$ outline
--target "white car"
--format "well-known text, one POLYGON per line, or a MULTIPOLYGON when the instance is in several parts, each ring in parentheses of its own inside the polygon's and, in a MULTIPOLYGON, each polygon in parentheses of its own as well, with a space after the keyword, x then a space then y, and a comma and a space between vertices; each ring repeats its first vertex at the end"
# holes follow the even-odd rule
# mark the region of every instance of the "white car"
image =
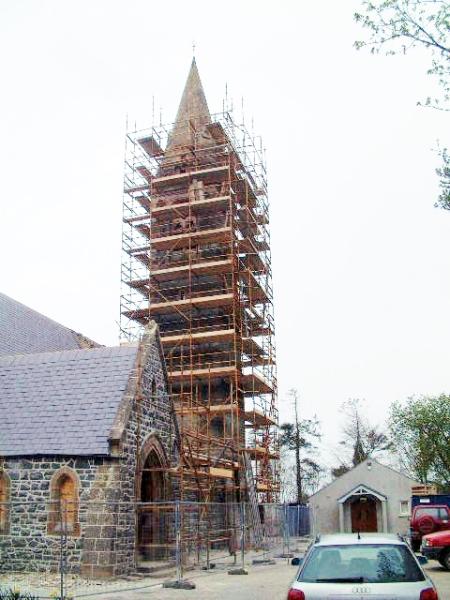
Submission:
POLYGON ((318 538, 310 546, 303 559, 300 559, 300 568, 288 594, 287 600, 440 600, 432 582, 423 571, 418 560, 407 543, 399 536, 387 534, 354 534, 324 535, 318 538))

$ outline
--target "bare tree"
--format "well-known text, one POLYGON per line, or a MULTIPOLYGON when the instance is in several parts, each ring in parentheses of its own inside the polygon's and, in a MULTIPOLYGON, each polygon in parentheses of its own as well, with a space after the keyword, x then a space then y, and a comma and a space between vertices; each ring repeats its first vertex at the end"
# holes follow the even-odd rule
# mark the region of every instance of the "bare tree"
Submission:
POLYGON ((370 457, 378 455, 388 450, 393 446, 387 434, 376 425, 372 425, 368 420, 364 413, 363 401, 359 399, 350 399, 342 404, 342 411, 345 419, 342 428, 342 439, 340 442, 340 446, 343 452, 339 458, 340 465, 332 469, 332 476, 338 477, 370 457))

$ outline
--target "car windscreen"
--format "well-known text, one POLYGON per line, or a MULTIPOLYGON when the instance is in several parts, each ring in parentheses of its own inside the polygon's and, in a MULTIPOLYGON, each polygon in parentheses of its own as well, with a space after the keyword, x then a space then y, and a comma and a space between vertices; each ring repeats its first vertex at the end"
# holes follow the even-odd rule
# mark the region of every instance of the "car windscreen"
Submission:
POLYGON ((430 516, 436 519, 440 518, 439 517, 439 510, 441 509, 434 507, 421 507, 416 510, 415 517, 419 518, 423 516, 430 516))
POLYGON ((346 583, 361 582, 386 583, 423 581, 425 578, 408 548, 404 545, 384 544, 348 544, 344 545, 324 546, 315 546, 307 557, 298 577, 299 581, 312 582, 327 582, 346 583))

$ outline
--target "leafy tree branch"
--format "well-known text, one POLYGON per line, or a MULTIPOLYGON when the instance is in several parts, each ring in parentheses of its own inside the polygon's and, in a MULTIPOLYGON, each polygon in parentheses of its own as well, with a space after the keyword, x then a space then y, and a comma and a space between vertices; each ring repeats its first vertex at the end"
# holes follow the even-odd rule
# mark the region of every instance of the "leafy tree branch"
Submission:
POLYGON ((394 403, 391 409, 390 422, 390 429, 395 446, 403 465, 411 475, 424 483, 433 482, 448 490, 450 484, 450 396, 443 394, 437 397, 427 396, 411 398, 405 403, 394 403))
MULTIPOLYGON (((420 105, 450 112, 450 3, 445 0, 379 0, 375 2, 362 0, 363 11, 354 13, 354 20, 368 31, 368 39, 354 42, 356 49, 370 47, 372 53, 379 53, 383 51, 386 55, 405 54, 414 48, 425 49, 431 60, 427 73, 436 79, 440 93, 435 97, 428 96, 420 105)), ((435 206, 450 210, 450 167, 448 151, 444 149, 439 151, 442 160, 441 167, 437 169, 441 191, 435 206)))

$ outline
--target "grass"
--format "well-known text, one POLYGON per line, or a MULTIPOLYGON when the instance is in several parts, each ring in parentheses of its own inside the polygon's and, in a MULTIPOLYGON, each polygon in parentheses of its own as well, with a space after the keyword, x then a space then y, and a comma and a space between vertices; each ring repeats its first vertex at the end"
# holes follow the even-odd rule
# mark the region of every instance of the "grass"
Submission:
POLYGON ((11 589, 0 589, 0 600, 39 600, 38 597, 30 593, 22 593, 18 590, 10 588, 11 589))

